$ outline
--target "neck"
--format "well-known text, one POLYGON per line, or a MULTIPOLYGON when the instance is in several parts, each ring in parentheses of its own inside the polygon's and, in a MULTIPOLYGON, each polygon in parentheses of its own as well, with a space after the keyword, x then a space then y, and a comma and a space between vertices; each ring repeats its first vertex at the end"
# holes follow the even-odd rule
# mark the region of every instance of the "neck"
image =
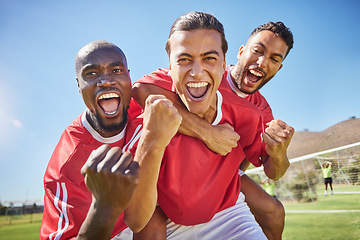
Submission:
POLYGON ((235 78, 237 70, 237 63, 235 66, 234 64, 231 68, 230 75, 231 79, 235 86, 237 86, 237 84, 235 80, 235 78))
POLYGON ((99 133, 102 137, 107 138, 115 136, 121 132, 124 128, 127 122, 127 119, 125 119, 118 125, 110 127, 105 127, 97 117, 91 111, 87 110, 86 113, 86 118, 89 123, 94 130, 99 133))
POLYGON ((213 100, 207 111, 203 114, 202 114, 201 118, 202 118, 208 122, 211 123, 215 120, 217 112, 217 99, 218 97, 216 93, 216 97, 213 100))

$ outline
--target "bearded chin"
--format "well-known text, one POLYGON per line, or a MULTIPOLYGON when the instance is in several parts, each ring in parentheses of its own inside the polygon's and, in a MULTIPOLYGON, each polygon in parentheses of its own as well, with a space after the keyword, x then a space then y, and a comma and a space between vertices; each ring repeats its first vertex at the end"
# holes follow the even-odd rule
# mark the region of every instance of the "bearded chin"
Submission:
POLYGON ((235 81, 237 86, 240 91, 246 94, 252 94, 256 92, 261 89, 264 85, 274 77, 274 75, 267 78, 265 75, 265 80, 262 81, 260 85, 256 87, 257 88, 252 91, 245 91, 247 90, 242 87, 243 84, 242 79, 244 79, 246 74, 247 70, 245 72, 244 68, 240 67, 236 73, 235 71, 235 81))
POLYGON ((124 127, 126 124, 128 120, 128 111, 127 113, 128 106, 127 108, 123 107, 123 111, 122 119, 120 123, 116 123, 109 125, 104 124, 104 123, 97 113, 93 116, 96 120, 94 121, 93 122, 95 126, 94 127, 97 131, 102 132, 112 132, 121 131, 124 127))
POLYGON ((235 82, 237 86, 238 89, 243 92, 247 94, 251 94, 246 92, 245 92, 243 88, 242 87, 242 80, 244 76, 244 72, 243 71, 239 71, 235 73, 235 82))

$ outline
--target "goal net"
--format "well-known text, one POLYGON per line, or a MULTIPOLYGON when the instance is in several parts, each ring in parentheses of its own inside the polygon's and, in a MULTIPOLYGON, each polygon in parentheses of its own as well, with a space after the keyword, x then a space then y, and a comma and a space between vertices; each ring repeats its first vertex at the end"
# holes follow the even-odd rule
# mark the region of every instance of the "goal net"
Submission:
MULTIPOLYGON (((322 172, 322 163, 327 161, 332 163, 332 167, 331 176, 334 184, 360 184, 360 142, 355 143, 343 146, 290 159, 290 166, 286 173, 282 178, 275 182, 275 196, 281 200, 304 201, 313 201, 317 199, 317 189, 319 185, 324 186, 324 180, 322 172)), ((246 173, 249 176, 260 185, 267 178, 262 167, 247 170, 246 173)))

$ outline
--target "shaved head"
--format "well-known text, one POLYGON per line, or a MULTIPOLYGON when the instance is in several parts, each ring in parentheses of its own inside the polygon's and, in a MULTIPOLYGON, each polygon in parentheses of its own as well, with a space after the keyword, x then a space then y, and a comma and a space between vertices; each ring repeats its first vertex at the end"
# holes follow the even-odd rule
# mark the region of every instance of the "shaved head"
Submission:
POLYGON ((97 40, 92 42, 91 42, 86 45, 80 49, 76 56, 75 61, 75 72, 78 77, 79 75, 80 69, 82 68, 82 64, 84 59, 85 58, 91 54, 91 53, 100 49, 111 49, 118 52, 122 54, 126 61, 126 57, 122 50, 116 45, 110 42, 103 40, 97 40))

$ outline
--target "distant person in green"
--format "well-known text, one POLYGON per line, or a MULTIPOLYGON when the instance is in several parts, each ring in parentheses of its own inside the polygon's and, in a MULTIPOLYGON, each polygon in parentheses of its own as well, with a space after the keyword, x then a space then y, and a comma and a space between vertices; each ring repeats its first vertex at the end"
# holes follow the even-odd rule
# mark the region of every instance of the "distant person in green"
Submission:
POLYGON ((262 182, 264 186, 264 190, 270 195, 276 198, 275 191, 275 181, 269 180, 271 179, 267 179, 263 181, 262 182))
POLYGON ((327 190, 328 184, 330 185, 331 193, 332 196, 333 194, 332 180, 331 173, 332 167, 332 163, 328 161, 326 161, 322 163, 322 168, 324 180, 325 188, 325 198, 327 195, 327 190))

